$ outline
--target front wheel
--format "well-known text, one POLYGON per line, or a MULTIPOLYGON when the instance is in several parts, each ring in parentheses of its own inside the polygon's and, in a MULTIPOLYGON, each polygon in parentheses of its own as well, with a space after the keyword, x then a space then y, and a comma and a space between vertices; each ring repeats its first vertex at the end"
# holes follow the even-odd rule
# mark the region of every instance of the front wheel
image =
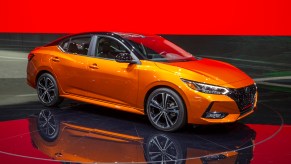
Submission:
POLYGON ((37 91, 38 97, 41 103, 46 106, 48 107, 55 106, 61 103, 63 99, 60 97, 59 96, 59 92, 58 87, 56 81, 52 75, 48 73, 44 73, 38 78, 37 83, 37 91))
POLYGON ((160 88, 155 90, 149 95, 146 106, 147 114, 147 115, 152 125, 156 128, 163 131, 175 131, 181 128, 185 125, 186 121, 186 110, 183 102, 181 98, 177 93, 170 89, 166 88, 160 88))

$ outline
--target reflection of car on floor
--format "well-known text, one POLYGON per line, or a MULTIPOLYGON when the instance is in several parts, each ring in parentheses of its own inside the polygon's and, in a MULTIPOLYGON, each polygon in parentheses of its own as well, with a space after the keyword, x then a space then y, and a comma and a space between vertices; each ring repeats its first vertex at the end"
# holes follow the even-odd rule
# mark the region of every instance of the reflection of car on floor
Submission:
POLYGON ((253 141, 255 137, 255 132, 248 127, 242 124, 238 124, 226 133, 209 129, 200 131, 193 133, 187 131, 178 133, 160 132, 142 123, 140 124, 126 119, 114 118, 105 115, 91 115, 87 113, 70 110, 57 110, 44 109, 36 116, 30 118, 30 128, 32 141, 35 147, 53 159, 60 160, 78 162, 137 162, 172 163, 206 163, 210 162, 233 163, 249 163, 253 155, 253 141), (188 160, 182 160, 187 158, 188 160))
POLYGON ((256 107, 257 97, 257 90, 253 80, 239 69, 229 64, 204 58, 195 57, 169 41, 159 36, 122 33, 102 32, 104 33, 85 33, 74 35, 70 35, 34 50, 28 55, 27 76, 27 81, 30 86, 36 88, 40 102, 47 106, 55 106, 61 102, 63 98, 67 98, 135 113, 147 115, 153 126, 160 130, 167 131, 174 131, 183 127, 186 123, 197 124, 213 124, 234 122, 252 113, 256 107))

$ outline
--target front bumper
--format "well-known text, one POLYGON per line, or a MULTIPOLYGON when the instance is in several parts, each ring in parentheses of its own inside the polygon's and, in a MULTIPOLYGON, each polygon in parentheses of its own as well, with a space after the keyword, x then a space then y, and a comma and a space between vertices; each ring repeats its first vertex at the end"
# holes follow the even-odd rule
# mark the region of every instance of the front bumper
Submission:
POLYGON ((257 96, 258 94, 255 85, 251 85, 249 86, 233 90, 234 91, 227 95, 220 95, 208 94, 195 91, 191 90, 191 92, 187 95, 190 106, 191 107, 187 107, 188 115, 188 123, 197 124, 208 124, 229 123, 234 122, 247 116, 254 112, 257 107, 257 96), (212 116, 222 114, 222 118, 210 118, 206 116, 212 116))

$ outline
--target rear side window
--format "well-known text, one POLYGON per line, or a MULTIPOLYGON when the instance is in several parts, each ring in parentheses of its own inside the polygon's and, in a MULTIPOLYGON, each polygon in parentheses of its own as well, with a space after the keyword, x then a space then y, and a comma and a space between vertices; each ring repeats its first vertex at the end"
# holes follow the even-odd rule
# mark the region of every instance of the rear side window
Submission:
POLYGON ((70 40, 67 40, 63 42, 60 44, 60 46, 63 50, 67 52, 68 51, 68 47, 70 40))
POLYGON ((91 41, 91 37, 90 36, 86 37, 88 36, 84 37, 82 37, 72 38, 61 43, 60 47, 66 52, 74 54, 85 55, 89 54, 88 53, 89 46, 91 41))

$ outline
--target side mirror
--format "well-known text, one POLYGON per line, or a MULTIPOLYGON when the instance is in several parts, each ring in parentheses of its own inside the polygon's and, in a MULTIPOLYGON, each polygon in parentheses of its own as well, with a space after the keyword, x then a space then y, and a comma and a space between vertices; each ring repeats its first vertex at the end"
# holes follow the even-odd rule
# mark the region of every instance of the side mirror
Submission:
POLYGON ((120 52, 122 53, 118 53, 115 57, 115 59, 117 62, 124 63, 136 64, 136 61, 133 60, 130 54, 125 52, 120 52))

